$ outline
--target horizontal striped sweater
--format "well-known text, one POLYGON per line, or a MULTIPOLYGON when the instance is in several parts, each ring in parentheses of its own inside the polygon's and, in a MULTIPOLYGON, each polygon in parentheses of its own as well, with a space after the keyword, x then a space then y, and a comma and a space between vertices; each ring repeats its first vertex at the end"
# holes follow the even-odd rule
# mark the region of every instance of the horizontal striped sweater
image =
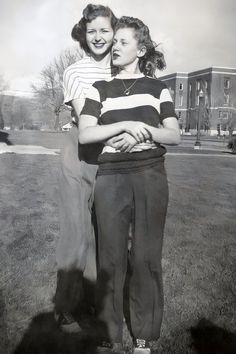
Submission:
POLYGON ((113 70, 110 66, 104 68, 99 66, 99 62, 96 62, 92 57, 86 56, 76 62, 65 69, 63 76, 64 98, 64 103, 71 105, 71 101, 74 99, 85 99, 88 91, 91 86, 95 81, 104 80, 111 78, 113 70))
MULTIPOLYGON (((141 121, 147 124, 158 128, 165 118, 172 117, 176 117, 171 96, 165 84, 161 81, 155 78, 147 77, 142 75, 133 79, 120 79, 119 76, 109 80, 104 80, 94 83, 88 92, 83 109, 81 114, 95 116, 98 120, 98 124, 102 125, 114 123, 122 121, 141 121), (128 95, 125 94, 125 89, 130 87, 130 91, 128 95)), ((117 152, 116 154, 107 152, 101 155, 99 159, 100 163, 127 161, 134 161, 158 157, 162 156, 167 150, 159 144, 156 144, 156 149, 151 149, 147 151, 128 153, 117 152)))

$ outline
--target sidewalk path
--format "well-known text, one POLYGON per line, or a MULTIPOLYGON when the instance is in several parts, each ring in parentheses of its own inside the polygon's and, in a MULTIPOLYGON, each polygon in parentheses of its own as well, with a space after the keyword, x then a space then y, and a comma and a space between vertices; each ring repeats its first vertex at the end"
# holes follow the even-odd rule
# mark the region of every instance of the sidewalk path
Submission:
MULTIPOLYGON (((219 146, 217 147, 203 146, 198 150, 194 150, 193 146, 190 146, 190 144, 184 144, 182 143, 178 146, 168 146, 168 150, 166 155, 172 155, 199 156, 218 157, 216 156, 223 157, 231 157, 235 158, 235 155, 231 154, 228 149, 219 146)), ((58 156, 60 153, 60 149, 56 149, 48 148, 42 146, 36 145, 8 145, 5 143, 0 143, 0 154, 9 153, 19 154, 44 155, 51 155, 58 156)))
POLYGON ((218 153, 212 153, 204 152, 206 153, 186 152, 168 152, 167 151, 166 156, 188 156, 209 157, 223 157, 234 158, 235 160, 235 155, 227 151, 228 152, 218 153))
MULTIPOLYGON (((217 150, 220 152, 225 151, 229 151, 227 147, 227 142, 222 140, 210 140, 202 139, 201 142, 201 149, 199 150, 217 150)), ((182 136, 181 142, 179 146, 180 147, 193 148, 194 150, 195 141, 197 140, 193 139, 187 139, 183 137, 182 136)))
POLYGON ((37 155, 41 154, 52 155, 58 155, 60 151, 60 149, 49 149, 42 146, 30 145, 8 145, 5 143, 0 143, 0 154, 6 153, 25 154, 33 154, 37 155))

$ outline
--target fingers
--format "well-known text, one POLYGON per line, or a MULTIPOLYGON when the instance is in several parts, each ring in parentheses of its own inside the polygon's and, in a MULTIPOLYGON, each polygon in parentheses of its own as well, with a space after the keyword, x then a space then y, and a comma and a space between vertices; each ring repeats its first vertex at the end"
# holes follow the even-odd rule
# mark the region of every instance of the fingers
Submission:
POLYGON ((136 146, 137 141, 136 140, 133 136, 127 133, 124 133, 122 139, 121 139, 114 144, 114 148, 115 146, 116 150, 121 150, 119 151, 125 152, 130 151, 135 144, 136 146))
POLYGON ((147 133, 146 141, 147 140, 152 140, 153 139, 152 136, 151 132, 146 128, 145 129, 147 133))
POLYGON ((126 149, 130 147, 131 150, 132 148, 134 145, 135 144, 131 144, 127 141, 123 141, 125 140, 121 141, 120 142, 115 144, 115 149, 118 150, 122 151, 122 152, 126 151, 126 149))
POLYGON ((105 145, 112 146, 110 147, 117 148, 117 143, 122 141, 123 137, 124 137, 124 133, 121 134, 117 136, 115 136, 111 138, 106 141, 105 140, 105 145))
POLYGON ((138 143, 143 142, 144 138, 144 135, 142 134, 142 130, 141 130, 136 127, 136 128, 129 132, 129 134, 131 134, 138 143))
POLYGON ((120 141, 124 138, 124 133, 123 133, 121 134, 120 134, 116 136, 115 135, 112 139, 112 143, 114 143, 114 144, 120 141))
POLYGON ((126 131, 134 137, 138 143, 141 143, 145 141, 146 140, 150 139, 151 135, 147 128, 147 126, 145 123, 141 122, 131 121, 133 122, 127 122, 127 124, 126 131))
POLYGON ((127 152, 128 149, 129 151, 132 147, 131 148, 127 142, 125 143, 120 147, 120 151, 123 152, 127 152))
POLYGON ((121 150, 121 149, 125 142, 123 141, 119 141, 121 142, 114 143, 113 146, 116 150, 121 150))
POLYGON ((130 152, 134 145, 132 143, 132 145, 127 142, 123 144, 122 147, 121 146, 119 150, 122 152, 127 152, 125 153, 130 152))
POLYGON ((138 143, 141 143, 150 138, 149 135, 148 131, 143 127, 139 127, 135 129, 131 132, 131 133, 138 143))

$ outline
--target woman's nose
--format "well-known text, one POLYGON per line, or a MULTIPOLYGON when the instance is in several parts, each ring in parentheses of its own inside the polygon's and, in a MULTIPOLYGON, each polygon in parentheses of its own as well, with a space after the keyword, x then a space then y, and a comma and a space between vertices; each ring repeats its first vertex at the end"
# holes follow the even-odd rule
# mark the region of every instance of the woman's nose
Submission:
POLYGON ((113 50, 115 49, 118 49, 118 43, 116 42, 115 44, 114 42, 112 46, 113 50))
POLYGON ((101 37, 99 32, 96 32, 95 37, 95 41, 97 41, 97 42, 101 40, 101 37))

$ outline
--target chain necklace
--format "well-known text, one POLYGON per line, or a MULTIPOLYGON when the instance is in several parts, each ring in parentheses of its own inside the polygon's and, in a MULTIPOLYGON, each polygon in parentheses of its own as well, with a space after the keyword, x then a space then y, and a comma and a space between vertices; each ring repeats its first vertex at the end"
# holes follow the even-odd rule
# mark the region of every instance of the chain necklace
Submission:
POLYGON ((131 85, 127 87, 122 79, 121 80, 123 85, 125 89, 123 92, 123 94, 127 95, 127 97, 130 93, 130 89, 134 86, 138 79, 138 77, 131 85))

